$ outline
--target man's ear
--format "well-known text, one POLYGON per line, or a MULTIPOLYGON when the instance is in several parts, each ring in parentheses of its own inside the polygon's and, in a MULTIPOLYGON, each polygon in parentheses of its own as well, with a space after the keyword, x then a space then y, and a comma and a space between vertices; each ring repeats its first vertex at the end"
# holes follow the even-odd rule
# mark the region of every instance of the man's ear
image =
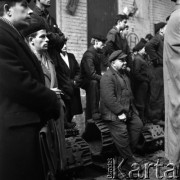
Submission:
POLYGON ((4 8, 4 14, 8 14, 6 15, 11 16, 11 12, 10 8, 8 4, 4 4, 3 10, 4 8))
POLYGON ((34 41, 32 40, 35 38, 31 37, 28 37, 28 42, 32 45, 34 45, 34 41))

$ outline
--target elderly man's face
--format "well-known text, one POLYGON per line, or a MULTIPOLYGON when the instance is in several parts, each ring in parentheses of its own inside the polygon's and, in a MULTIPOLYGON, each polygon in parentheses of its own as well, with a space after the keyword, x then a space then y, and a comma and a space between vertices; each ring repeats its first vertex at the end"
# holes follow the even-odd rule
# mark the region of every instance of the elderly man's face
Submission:
POLYGON ((45 6, 48 7, 50 7, 51 3, 51 0, 40 0, 40 3, 45 6))
POLYGON ((29 25, 28 19, 29 20, 31 18, 30 15, 32 12, 32 11, 28 6, 28 4, 26 0, 21 0, 23 1, 17 2, 16 1, 15 5, 10 7, 7 13, 9 15, 10 19, 10 20, 15 27, 19 29, 21 29, 29 25))

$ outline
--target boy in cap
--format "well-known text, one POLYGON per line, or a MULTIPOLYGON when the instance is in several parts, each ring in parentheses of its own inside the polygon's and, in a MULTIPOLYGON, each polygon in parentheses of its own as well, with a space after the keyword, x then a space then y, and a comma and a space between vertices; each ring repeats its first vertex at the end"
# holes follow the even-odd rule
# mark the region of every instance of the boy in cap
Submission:
POLYGON ((84 54, 80 65, 81 69, 81 88, 85 89, 86 93, 86 120, 92 119, 95 120, 100 119, 99 106, 100 95, 99 94, 99 85, 101 77, 101 64, 102 60, 100 54, 99 56, 99 52, 104 46, 104 44, 106 40, 102 35, 96 34, 98 35, 94 35, 91 40, 91 45, 87 51, 84 54))
POLYGON ((42 168, 38 134, 42 124, 51 118, 56 119, 59 117, 60 106, 56 94, 52 91, 44 86, 44 76, 40 65, 35 55, 31 51, 20 32, 23 29, 29 25, 28 21, 32 12, 29 8, 27 0, 0 0, 0 80, 0 180, 43 180, 43 173, 42 168))
MULTIPOLYGON (((164 54, 163 58, 164 62, 164 78, 165 100, 165 155, 168 160, 173 163, 179 165, 180 159, 180 148, 179 144, 180 134, 180 110, 179 112, 180 103, 179 99, 180 95, 180 87, 179 89, 180 81, 180 42, 180 33, 179 28, 180 28, 179 24, 180 16, 180 0, 172 0, 174 1, 176 5, 173 12, 171 13, 170 18, 168 22, 167 27, 165 34, 164 45, 164 54)), ((179 180, 180 178, 180 170, 179 168, 178 178, 179 180)))
POLYGON ((150 93, 149 112, 149 120, 153 121, 155 123, 159 123, 161 119, 162 121, 164 118, 164 94, 163 75, 163 51, 164 39, 164 35, 166 28, 166 23, 162 22, 155 24, 155 36, 145 45, 145 49, 148 56, 149 56, 150 60, 152 63, 153 64, 151 68, 152 73, 151 74, 153 75, 150 83, 150 93))
POLYGON ((100 110, 102 119, 109 129, 117 149, 120 155, 123 159, 127 159, 127 163, 122 168, 129 171, 131 169, 131 165, 135 162, 135 157, 134 159, 133 152, 138 142, 141 130, 143 125, 142 122, 138 116, 138 112, 135 107, 133 103, 133 96, 131 90, 130 82, 128 78, 124 72, 126 66, 125 57, 128 56, 120 50, 116 50, 110 55, 109 60, 110 65, 108 70, 104 73, 100 81, 100 110))

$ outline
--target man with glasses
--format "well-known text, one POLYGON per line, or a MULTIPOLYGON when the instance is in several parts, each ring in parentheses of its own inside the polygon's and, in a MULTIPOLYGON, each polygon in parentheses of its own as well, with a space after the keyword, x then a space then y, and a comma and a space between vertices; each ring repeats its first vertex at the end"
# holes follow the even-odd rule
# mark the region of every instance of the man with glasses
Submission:
POLYGON ((43 175, 38 134, 43 123, 44 125, 48 119, 58 119, 60 112, 60 105, 55 92, 52 91, 44 86, 44 76, 40 64, 35 56, 31 51, 20 31, 29 26, 29 22, 31 11, 28 6, 29 0, 0 0, 0 80, 0 180, 44 180, 43 175))
POLYGON ((138 142, 140 134, 143 125, 138 115, 138 113, 133 103, 133 96, 132 94, 129 80, 124 71, 126 68, 126 64, 125 57, 128 56, 120 50, 114 52, 110 55, 109 60, 110 65, 109 69, 105 72, 100 81, 100 110, 102 118, 104 122, 108 127, 111 133, 114 142, 119 154, 123 159, 127 159, 127 163, 125 163, 124 168, 126 171, 131 169, 131 165, 136 161, 135 157, 133 156, 133 152, 138 142))

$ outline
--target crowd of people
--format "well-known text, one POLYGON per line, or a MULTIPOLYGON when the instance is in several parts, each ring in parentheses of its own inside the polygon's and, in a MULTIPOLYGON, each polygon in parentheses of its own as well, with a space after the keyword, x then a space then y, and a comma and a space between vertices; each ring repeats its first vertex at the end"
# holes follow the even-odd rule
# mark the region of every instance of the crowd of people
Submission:
POLYGON ((47 10, 50 6, 50 0, 35 0, 35 5, 33 11, 29 8, 28 4, 31 0, 0 0, 0 116, 0 179, 7 180, 39 180, 44 179, 43 167, 38 135, 41 128, 45 125, 47 121, 52 119, 58 123, 63 121, 65 129, 75 128, 76 124, 72 120, 74 115, 83 113, 80 94, 80 88, 85 89, 86 95, 85 122, 92 121, 102 120, 109 129, 114 143, 121 157, 127 159, 125 167, 125 170, 130 170, 132 164, 138 161, 134 153, 136 149, 143 126, 149 123, 157 124, 165 127, 166 133, 167 157, 177 162, 179 158, 179 146, 174 147, 174 144, 178 145, 179 111, 179 87, 178 81, 179 79, 179 65, 178 61, 179 55, 179 18, 179 8, 180 0, 174 0, 177 4, 176 10, 167 18, 167 22, 160 22, 155 25, 155 35, 148 34, 140 39, 139 43, 131 50, 128 44, 128 16, 124 14, 118 14, 115 19, 114 25, 105 38, 102 34, 94 34, 91 38, 91 45, 83 55, 79 66, 74 54, 67 52, 67 45, 68 39, 58 27, 55 20, 51 16, 47 10), (165 101, 164 98, 164 84, 165 86, 165 101), (163 76, 163 66, 165 66, 164 71, 164 79, 163 76))

